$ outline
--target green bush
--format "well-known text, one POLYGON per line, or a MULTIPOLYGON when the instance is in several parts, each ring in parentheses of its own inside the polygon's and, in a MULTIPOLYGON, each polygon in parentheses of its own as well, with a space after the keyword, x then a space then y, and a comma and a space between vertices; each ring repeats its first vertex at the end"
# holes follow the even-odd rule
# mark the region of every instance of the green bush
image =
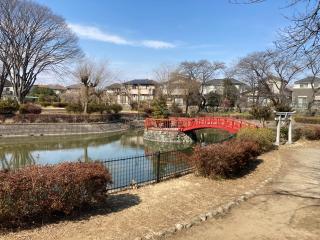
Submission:
POLYGON ((52 166, 33 166, 13 171, 0 171, 0 224, 10 226, 18 226, 31 222, 40 221, 53 215, 62 214, 68 215, 83 207, 104 201, 107 184, 111 183, 111 177, 108 171, 102 164, 96 163, 64 163, 52 166))
POLYGON ((98 112, 102 114, 105 110, 106 109, 106 105, 102 104, 93 103, 89 103, 88 106, 88 113, 96 113, 98 112))
POLYGON ((320 117, 294 117, 294 120, 299 123, 312 124, 320 124, 320 117))
POLYGON ((19 112, 21 114, 40 114, 42 110, 40 106, 30 103, 26 103, 28 104, 24 104, 20 105, 19 112))
POLYGON ((236 141, 234 140, 219 144, 212 144, 205 147, 196 147, 192 159, 192 163, 195 168, 196 173, 202 176, 212 178, 223 178, 234 177, 240 174, 243 169, 247 166, 249 162, 259 155, 259 148, 258 144, 252 141, 236 141))
POLYGON ((242 128, 237 134, 237 139, 241 141, 252 141, 256 142, 259 146, 261 153, 269 151, 273 149, 274 147, 273 142, 274 144, 275 138, 275 134, 271 129, 265 128, 242 128))
POLYGON ((264 126, 265 121, 269 120, 271 118, 272 114, 271 108, 267 106, 261 106, 263 107, 257 106, 256 106, 252 108, 250 112, 251 115, 255 117, 254 118, 259 120, 259 121, 263 123, 264 126))
POLYGON ((121 109, 123 109, 121 105, 117 104, 113 104, 110 106, 110 110, 111 109, 113 113, 117 114, 123 110, 121 109))
POLYGON ((11 99, 6 99, 8 100, 0 100, 0 114, 4 114, 8 115, 13 114, 19 110, 19 105, 16 101, 11 99))
POLYGON ((66 108, 66 111, 69 112, 80 113, 84 111, 82 110, 84 110, 82 105, 80 103, 76 104, 72 103, 73 104, 69 104, 66 108))

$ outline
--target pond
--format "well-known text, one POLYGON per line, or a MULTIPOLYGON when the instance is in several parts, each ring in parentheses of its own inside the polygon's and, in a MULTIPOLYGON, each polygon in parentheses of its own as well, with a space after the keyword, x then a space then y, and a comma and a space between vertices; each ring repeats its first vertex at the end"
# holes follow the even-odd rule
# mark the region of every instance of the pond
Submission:
MULTIPOLYGON (((79 162, 102 161, 111 173, 113 182, 108 190, 117 190, 128 187, 133 181, 139 184, 176 175, 190 169, 187 159, 190 154, 192 144, 168 144, 148 141, 144 141, 143 136, 143 131, 128 131, 123 133, 113 134, 96 135, 37 137, 11 138, 1 139, 0 144, 0 169, 16 169, 35 164, 43 165, 50 164, 55 164, 65 162, 79 162), (156 152, 162 152, 158 156, 156 152)), ((220 142, 230 137, 229 133, 224 131, 211 129, 198 131, 196 133, 198 141, 202 144, 220 142)))
MULTIPOLYGON (((76 162, 77 161, 86 162, 91 161, 112 159, 129 156, 142 155, 158 151, 166 151, 182 149, 189 147, 191 145, 155 143, 143 140, 143 131, 133 130, 118 134, 92 135, 71 136, 37 137, 10 138, 0 139, 0 169, 14 169, 33 164, 55 164, 68 161, 76 162)), ((212 129, 196 131, 199 142, 206 143, 211 143, 218 142, 228 137, 229 133, 224 131, 212 129)))

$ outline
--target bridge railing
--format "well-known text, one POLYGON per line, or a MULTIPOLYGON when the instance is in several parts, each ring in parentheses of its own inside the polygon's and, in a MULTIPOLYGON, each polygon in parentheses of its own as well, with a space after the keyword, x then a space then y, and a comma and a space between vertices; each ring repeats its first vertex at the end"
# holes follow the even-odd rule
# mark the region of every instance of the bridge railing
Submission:
POLYGON ((208 128, 212 127, 223 128, 227 130, 235 132, 242 128, 249 127, 257 127, 256 125, 248 122, 232 118, 226 117, 210 117, 188 118, 177 118, 173 117, 166 119, 157 119, 149 118, 145 119, 145 128, 148 129, 148 128, 159 129, 159 130, 164 129, 170 130, 171 129, 177 129, 181 131, 186 131, 199 128, 208 128))

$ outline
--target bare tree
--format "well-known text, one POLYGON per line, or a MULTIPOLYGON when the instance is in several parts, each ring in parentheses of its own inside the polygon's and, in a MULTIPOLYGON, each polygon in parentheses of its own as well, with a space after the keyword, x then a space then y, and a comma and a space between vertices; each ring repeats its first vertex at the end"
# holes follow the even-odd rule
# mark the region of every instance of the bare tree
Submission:
POLYGON ((312 94, 307 106, 309 113, 311 113, 311 110, 315 102, 315 97, 319 92, 320 94, 320 58, 319 54, 312 52, 305 51, 303 57, 303 62, 305 63, 308 73, 311 85, 312 93, 312 94))
POLYGON ((160 67, 154 70, 154 78, 159 84, 157 93, 166 97, 167 98, 171 98, 174 91, 175 90, 173 84, 174 86, 173 80, 176 69, 176 67, 172 65, 166 64, 162 64, 160 67))
POLYGON ((45 71, 57 71, 64 66, 66 66, 66 61, 80 56, 81 52, 77 44, 77 38, 71 31, 62 17, 56 15, 48 8, 31 1, 15 0, 0 0, 0 59, 9 74, 9 80, 13 83, 14 95, 18 102, 23 102, 26 96, 37 79, 38 75, 45 71))
POLYGON ((259 52, 251 54, 241 59, 237 65, 237 73, 241 76, 242 80, 250 86, 254 105, 259 104, 259 100, 262 96, 270 100, 275 107, 288 105, 288 99, 287 86, 292 82, 293 82, 298 75, 303 69, 300 65, 295 57, 278 51, 266 51, 264 52, 259 52))
POLYGON ((267 78, 268 66, 266 59, 266 54, 263 52, 256 52, 246 56, 239 60, 239 61, 235 67, 235 72, 238 77, 245 83, 249 86, 249 91, 251 95, 252 103, 254 105, 259 105, 261 95, 263 94, 261 84, 262 80, 267 78))
MULTIPOLYGON (((293 24, 283 29, 279 41, 276 42, 277 46, 282 50, 290 52, 294 54, 313 51, 319 54, 320 50, 320 24, 319 26, 320 18, 320 0, 288 0, 286 1, 282 1, 286 3, 285 7, 287 8, 297 6, 301 4, 300 8, 296 8, 295 10, 300 9, 304 9, 299 11, 295 11, 295 14, 289 18, 293 24)), ((230 3, 247 4, 260 3, 268 0, 229 0, 230 3)))
POLYGON ((88 110, 88 104, 90 95, 94 94, 95 90, 98 86, 104 85, 105 82, 108 77, 109 73, 107 70, 106 65, 102 63, 93 62, 87 59, 83 59, 77 66, 74 72, 74 76, 75 76, 77 80, 82 86, 83 101, 84 113, 87 114, 88 110))
POLYGON ((204 90, 207 85, 209 80, 213 80, 218 74, 222 70, 225 68, 225 64, 222 62, 210 62, 206 60, 201 60, 197 62, 190 62, 186 61, 181 63, 179 69, 180 67, 180 73, 186 77, 186 79, 190 79, 190 81, 197 82, 201 83, 200 84, 199 91, 198 96, 199 94, 198 110, 199 112, 205 108, 206 104, 206 100, 204 92, 204 90))
POLYGON ((8 73, 7 69, 1 61, 0 62, 0 100, 1 98, 3 93, 4 87, 8 77, 8 73))

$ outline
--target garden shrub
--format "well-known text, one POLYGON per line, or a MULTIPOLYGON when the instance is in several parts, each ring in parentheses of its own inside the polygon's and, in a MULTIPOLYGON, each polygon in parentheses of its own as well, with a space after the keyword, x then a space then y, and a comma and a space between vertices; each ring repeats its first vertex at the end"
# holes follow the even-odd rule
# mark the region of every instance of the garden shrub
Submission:
POLYGON ((320 127, 310 126, 311 127, 306 127, 302 129, 302 135, 308 140, 320 140, 320 127))
POLYGON ((121 105, 117 104, 112 104, 110 107, 113 113, 117 114, 123 110, 121 109, 123 109, 121 105))
POLYGON ((20 105, 19 112, 21 114, 40 114, 42 110, 40 106, 30 103, 26 103, 28 104, 24 104, 20 105))
POLYGON ((256 106, 252 108, 250 112, 251 115, 255 117, 254 118, 259 120, 263 125, 264 127, 265 121, 266 121, 270 119, 272 115, 272 111, 270 107, 266 106, 256 106))
POLYGON ((252 141, 241 141, 234 140, 223 143, 217 144, 213 144, 203 147, 197 146, 194 151, 194 154, 192 158, 192 163, 194 166, 197 174, 205 177, 216 178, 224 178, 233 177, 239 175, 243 169, 247 166, 249 162, 259 155, 259 148, 258 144, 252 141))
POLYGON ((102 104, 94 103, 89 103, 88 106, 88 113, 98 113, 98 112, 102 114, 106 109, 107 108, 106 105, 102 104))
POLYGON ((73 104, 69 104, 66 108, 66 111, 69 112, 80 113, 84 111, 82 110, 84 110, 82 105, 80 103, 74 104, 76 103, 71 103, 73 104))
POLYGON ((8 100, 0 100, 0 114, 10 115, 15 113, 15 112, 19 110, 19 105, 15 100, 11 99, 6 99, 8 100))
POLYGON ((237 139, 241 141, 253 141, 257 143, 261 152, 261 153, 266 152, 273 149, 274 147, 273 142, 274 144, 275 138, 275 134, 271 129, 265 128, 242 128, 237 134, 237 139))
POLYGON ((83 207, 102 202, 105 197, 106 188, 107 184, 111 183, 111 177, 107 169, 101 163, 63 163, 58 165, 48 166, 32 166, 14 171, 0 171, 0 223, 12 226, 19 226, 27 222, 42 220, 58 214, 64 214, 68 215, 83 207))
POLYGON ((173 103, 170 108, 170 114, 174 116, 181 116, 179 115, 183 113, 183 112, 181 108, 175 103, 173 103))
POLYGON ((320 124, 320 117, 294 117, 294 120, 299 123, 314 124, 320 124))

